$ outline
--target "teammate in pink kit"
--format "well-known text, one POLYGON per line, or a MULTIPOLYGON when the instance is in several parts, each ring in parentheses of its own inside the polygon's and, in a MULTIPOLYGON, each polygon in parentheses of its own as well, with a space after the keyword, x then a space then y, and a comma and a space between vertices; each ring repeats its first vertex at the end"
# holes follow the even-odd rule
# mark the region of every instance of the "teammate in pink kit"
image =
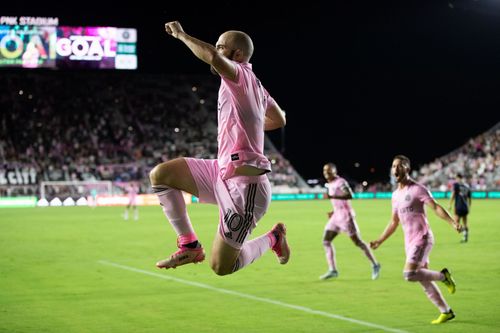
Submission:
POLYGON ((336 166, 332 163, 326 163, 323 168, 323 174, 328 183, 327 184, 328 189, 327 196, 330 198, 334 211, 328 212, 329 220, 325 227, 324 233, 323 244, 329 269, 324 275, 320 276, 320 279, 324 280, 338 276, 338 271, 336 265, 335 250, 332 242, 339 233, 345 233, 350 237, 354 244, 362 250, 372 265, 372 280, 378 279, 381 266, 375 258, 372 252, 365 242, 361 239, 359 229, 355 219, 355 213, 350 203, 352 197, 352 191, 347 181, 338 175, 336 166))
POLYGON ((129 211, 132 207, 134 214, 134 220, 138 220, 139 216, 138 214, 137 203, 136 203, 139 190, 139 186, 134 182, 131 182, 126 185, 125 189, 127 193, 128 197, 128 203, 126 207, 125 208, 124 215, 124 219, 128 221, 129 215, 129 211))
POLYGON ((454 313, 443 297, 438 287, 434 281, 442 281, 447 287, 451 294, 455 293, 455 283, 449 271, 445 268, 440 271, 429 270, 429 255, 434 243, 434 238, 427 219, 424 204, 435 212, 437 216, 449 223, 454 229, 460 232, 460 226, 441 205, 437 203, 428 190, 422 185, 416 182, 409 176, 410 168, 410 161, 405 155, 396 155, 393 160, 391 171, 398 185, 392 196, 392 218, 385 230, 377 240, 370 242, 370 246, 374 249, 378 248, 382 243, 394 233, 401 221, 405 242, 406 260, 404 271, 404 279, 411 282, 418 281, 422 286, 427 296, 431 301, 441 312, 440 316, 430 323, 435 324, 440 324, 455 318, 454 313))
POLYGON ((253 42, 245 32, 231 30, 221 34, 215 46, 202 41, 187 34, 178 21, 165 23, 165 29, 168 34, 184 43, 197 58, 210 65, 211 71, 221 78, 218 99, 218 159, 211 160, 188 158, 177 158, 158 165, 150 172, 150 180, 154 191, 158 196, 166 216, 177 234, 178 251, 169 258, 157 262, 157 267, 167 269, 190 263, 202 262, 206 255, 189 219, 181 190, 199 197, 200 201, 219 205, 219 224, 212 248, 210 264, 214 272, 219 275, 230 274, 248 265, 263 255, 267 250, 272 249, 276 254, 280 264, 287 264, 291 252, 286 239, 286 229, 284 223, 277 223, 269 232, 251 240, 247 240, 252 231, 267 210, 271 199, 271 187, 266 173, 271 172, 271 163, 264 155, 264 131, 282 128, 286 123, 284 113, 256 76, 249 61, 253 53, 253 42))

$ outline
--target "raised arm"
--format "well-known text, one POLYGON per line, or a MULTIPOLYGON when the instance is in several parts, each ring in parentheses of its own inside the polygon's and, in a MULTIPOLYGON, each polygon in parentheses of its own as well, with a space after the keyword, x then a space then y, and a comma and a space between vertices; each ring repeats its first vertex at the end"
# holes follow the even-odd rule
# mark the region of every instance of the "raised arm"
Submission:
POLYGON ((426 201, 426 205, 432 209, 438 217, 439 217, 450 224, 457 232, 461 232, 461 227, 459 223, 454 220, 446 209, 445 209, 438 203, 433 199, 431 200, 426 201))
MULTIPOLYGON (((197 58, 210 65, 221 75, 232 80, 234 80, 236 76, 236 69, 230 60, 218 52, 216 47, 210 44, 200 40, 185 33, 181 25, 178 21, 173 21, 165 24, 165 29, 168 34, 184 43, 193 53, 197 58)), ((221 45, 220 47, 225 47, 221 45)))
POLYGON ((370 242, 370 246, 372 249, 376 249, 387 239, 395 232, 399 224, 399 217, 396 212, 393 212, 391 219, 391 220, 387 226, 384 231, 377 240, 373 241, 370 242))

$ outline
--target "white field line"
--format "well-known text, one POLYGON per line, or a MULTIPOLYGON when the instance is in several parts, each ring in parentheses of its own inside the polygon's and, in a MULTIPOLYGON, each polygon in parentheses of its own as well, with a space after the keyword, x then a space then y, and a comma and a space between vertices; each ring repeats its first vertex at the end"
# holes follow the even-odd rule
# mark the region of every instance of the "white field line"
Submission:
POLYGON ((140 269, 115 263, 103 260, 99 260, 98 263, 122 269, 155 277, 167 280, 171 280, 180 283, 221 293, 235 296, 260 302, 272 304, 300 311, 307 313, 349 322, 360 325, 378 329, 386 332, 403 333, 409 333, 408 331, 400 330, 368 322, 346 317, 339 315, 322 311, 316 310, 302 306, 290 304, 267 298, 260 297, 220 288, 215 287, 205 284, 182 279, 163 274, 155 273, 140 269))

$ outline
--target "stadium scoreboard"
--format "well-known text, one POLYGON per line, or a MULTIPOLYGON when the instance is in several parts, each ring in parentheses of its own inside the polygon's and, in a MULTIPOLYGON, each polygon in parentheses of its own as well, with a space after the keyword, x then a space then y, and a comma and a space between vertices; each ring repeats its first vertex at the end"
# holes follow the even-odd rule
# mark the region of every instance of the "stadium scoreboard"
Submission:
POLYGON ((103 69, 125 69, 130 70, 137 69, 138 64, 137 57, 137 30, 133 28, 72 26, 58 26, 58 18, 16 17, 0 16, 0 67, 45 68, 59 69, 74 68, 103 69))

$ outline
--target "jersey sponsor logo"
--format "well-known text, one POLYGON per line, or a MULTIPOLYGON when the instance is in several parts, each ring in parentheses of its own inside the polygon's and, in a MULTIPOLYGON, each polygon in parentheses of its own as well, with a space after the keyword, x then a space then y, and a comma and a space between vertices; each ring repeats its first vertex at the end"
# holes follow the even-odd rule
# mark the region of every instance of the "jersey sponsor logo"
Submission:
POLYGON ((239 160, 239 154, 237 153, 233 154, 231 154, 231 161, 235 161, 239 160))
POLYGON ((409 207, 403 207, 399 209, 399 213, 403 214, 408 213, 410 213, 414 211, 414 208, 411 206, 407 206, 409 207))

